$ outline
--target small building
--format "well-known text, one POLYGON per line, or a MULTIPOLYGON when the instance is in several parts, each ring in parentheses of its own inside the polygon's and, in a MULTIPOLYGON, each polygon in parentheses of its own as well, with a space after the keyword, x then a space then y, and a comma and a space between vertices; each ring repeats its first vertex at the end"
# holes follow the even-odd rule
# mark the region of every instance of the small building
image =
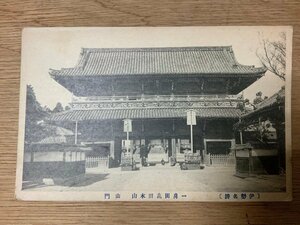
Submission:
POLYGON ((74 133, 71 131, 64 128, 45 124, 47 133, 49 136, 37 142, 33 142, 25 145, 23 173, 23 181, 29 181, 40 182, 44 179, 51 179, 55 182, 64 181, 85 173, 85 147, 74 144, 74 133))
POLYGON ((241 115, 240 121, 234 126, 240 137, 240 140, 237 140, 237 150, 236 154, 237 158, 237 169, 239 173, 258 174, 276 174, 285 171, 285 89, 283 88, 275 94, 256 105, 254 110, 241 115))

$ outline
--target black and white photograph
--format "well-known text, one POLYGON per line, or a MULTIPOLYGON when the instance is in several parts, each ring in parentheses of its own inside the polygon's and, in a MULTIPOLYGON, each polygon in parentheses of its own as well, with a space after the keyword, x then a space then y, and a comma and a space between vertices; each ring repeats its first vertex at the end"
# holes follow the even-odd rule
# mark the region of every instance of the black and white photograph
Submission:
POLYGON ((17 199, 28 200, 99 201, 291 201, 291 87, 292 27, 272 26, 246 27, 142 27, 112 28, 27 28, 23 29, 17 177, 16 193, 17 199))

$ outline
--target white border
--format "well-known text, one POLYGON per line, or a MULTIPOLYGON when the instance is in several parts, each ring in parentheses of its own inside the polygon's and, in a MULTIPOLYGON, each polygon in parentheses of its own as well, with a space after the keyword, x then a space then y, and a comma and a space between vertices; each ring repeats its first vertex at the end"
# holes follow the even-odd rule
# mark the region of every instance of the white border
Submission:
MULTIPOLYGON (((22 190, 22 176, 23 170, 25 119, 26 93, 26 80, 23 74, 25 69, 24 60, 23 56, 26 33, 33 29, 46 29, 51 30, 55 29, 62 30, 66 30, 70 29, 84 31, 99 29, 95 27, 87 28, 81 28, 77 27, 69 28, 24 28, 22 34, 22 57, 20 85, 20 97, 19 120, 18 143, 17 165, 16 176, 16 188, 15 192, 16 198, 20 200, 46 201, 225 201, 229 202, 236 201, 242 202, 259 201, 288 201, 292 200, 292 168, 291 159, 292 155, 291 151, 292 147, 291 118, 291 88, 292 56, 292 36, 293 30, 291 26, 276 26, 272 27, 268 26, 260 26, 260 28, 272 28, 281 29, 287 33, 287 66, 286 71, 285 98, 286 142, 286 192, 280 192, 276 193, 265 192, 259 193, 261 198, 238 200, 229 199, 231 200, 220 199, 220 192, 184 192, 188 197, 175 200, 171 199, 131 199, 132 192, 119 192, 123 197, 118 200, 114 199, 106 200, 104 198, 104 192, 90 191, 70 192, 72 191, 58 192, 45 192, 22 190)), ((256 28, 251 26, 245 26, 241 27, 237 26, 229 27, 215 26, 217 27, 204 27, 208 29, 237 28, 256 28)), ((130 27, 126 29, 147 29, 146 27, 130 28, 130 27)), ((160 29, 170 29, 170 27, 160 27, 160 29)), ((195 29, 198 27, 188 27, 191 29, 195 29)), ((153 191, 152 193, 157 193, 157 191, 153 191)), ((112 195, 117 192, 111 192, 112 195)), ((127 28, 119 28, 123 30, 127 28)))

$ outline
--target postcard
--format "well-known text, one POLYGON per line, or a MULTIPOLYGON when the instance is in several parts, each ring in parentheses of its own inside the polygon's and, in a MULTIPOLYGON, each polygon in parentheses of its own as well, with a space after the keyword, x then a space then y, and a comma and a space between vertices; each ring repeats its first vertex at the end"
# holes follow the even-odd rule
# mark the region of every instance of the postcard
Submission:
POLYGON ((250 201, 288 201, 292 199, 291 159, 291 110, 292 26, 217 26, 213 27, 116 27, 99 28, 95 27, 51 28, 24 28, 22 35, 22 52, 18 150, 16 185, 16 198, 21 200, 50 201, 250 201))

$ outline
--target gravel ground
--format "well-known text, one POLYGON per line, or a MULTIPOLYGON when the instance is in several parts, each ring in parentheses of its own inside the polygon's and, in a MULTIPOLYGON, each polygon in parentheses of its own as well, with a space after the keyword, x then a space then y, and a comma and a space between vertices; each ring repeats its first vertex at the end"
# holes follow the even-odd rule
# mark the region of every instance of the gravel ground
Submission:
POLYGON ((123 171, 119 168, 108 169, 94 168, 88 169, 86 175, 82 177, 75 183, 63 186, 54 185, 50 186, 38 186, 25 190, 36 191, 170 191, 187 191, 210 192, 253 192, 257 191, 262 192, 274 192, 283 191, 285 186, 285 177, 277 175, 264 175, 246 178, 244 179, 234 176, 235 173, 234 168, 222 167, 207 167, 202 170, 180 170, 179 166, 172 167, 168 165, 155 165, 157 166, 144 167, 137 171, 123 171))

